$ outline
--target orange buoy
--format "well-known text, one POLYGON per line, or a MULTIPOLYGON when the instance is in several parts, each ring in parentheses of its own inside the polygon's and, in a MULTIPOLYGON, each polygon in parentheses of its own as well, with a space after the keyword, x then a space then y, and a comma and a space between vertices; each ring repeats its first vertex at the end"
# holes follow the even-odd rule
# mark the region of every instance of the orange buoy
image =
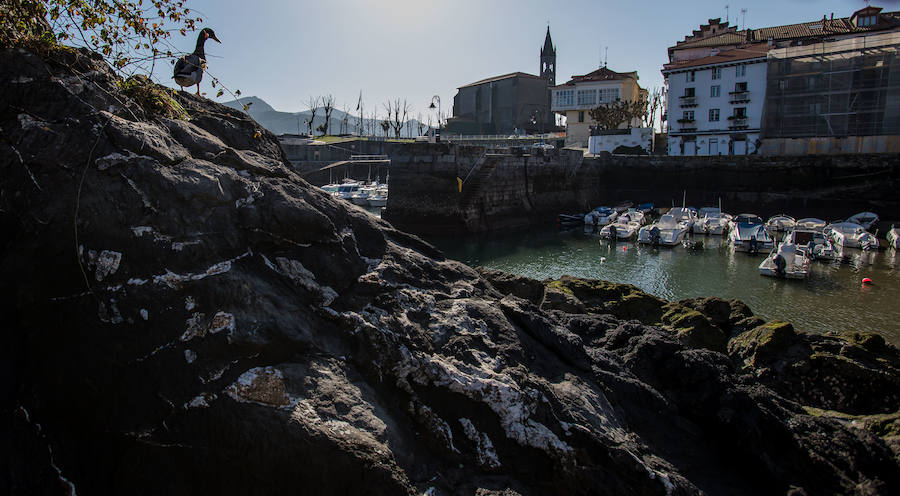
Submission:
POLYGON ((627 245, 623 245, 622 249, 624 253, 626 250, 627 252, 627 245))
POLYGON ((862 284, 864 285, 873 284, 873 282, 870 278, 866 277, 862 279, 862 284))

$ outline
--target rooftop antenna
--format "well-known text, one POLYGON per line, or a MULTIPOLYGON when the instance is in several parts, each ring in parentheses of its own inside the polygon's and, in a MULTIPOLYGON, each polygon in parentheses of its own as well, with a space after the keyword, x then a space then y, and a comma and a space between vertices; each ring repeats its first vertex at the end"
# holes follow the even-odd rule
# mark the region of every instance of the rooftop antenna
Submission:
POLYGON ((729 21, 729 5, 727 4, 725 5, 726 15, 726 25, 729 21))
POLYGON ((605 53, 603 65, 604 68, 607 67, 608 59, 608 46, 606 46, 605 49, 605 53))
POLYGON ((741 22, 742 26, 741 29, 746 29, 746 24, 745 17, 748 10, 747 8, 742 8, 740 12, 741 12, 742 21, 741 22))

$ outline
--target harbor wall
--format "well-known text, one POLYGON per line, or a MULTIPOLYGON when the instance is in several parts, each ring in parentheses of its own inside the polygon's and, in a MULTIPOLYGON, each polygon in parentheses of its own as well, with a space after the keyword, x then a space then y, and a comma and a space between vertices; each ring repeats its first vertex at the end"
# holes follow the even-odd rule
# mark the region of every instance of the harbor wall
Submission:
POLYGON ((842 218, 867 209, 879 213, 883 219, 900 219, 900 157, 894 154, 774 157, 750 156, 689 157, 600 155, 584 157, 580 150, 559 150, 543 155, 515 149, 496 155, 481 147, 466 147, 442 144, 414 144, 392 150, 389 201, 382 217, 403 229, 424 234, 446 234, 454 232, 481 232, 552 224, 559 213, 575 213, 628 200, 638 203, 652 202, 661 207, 681 204, 683 194, 689 206, 717 205, 721 197, 723 209, 732 213, 753 212, 765 217, 783 212, 798 218, 812 216, 829 220, 842 218), (461 192, 456 178, 466 179, 461 192))

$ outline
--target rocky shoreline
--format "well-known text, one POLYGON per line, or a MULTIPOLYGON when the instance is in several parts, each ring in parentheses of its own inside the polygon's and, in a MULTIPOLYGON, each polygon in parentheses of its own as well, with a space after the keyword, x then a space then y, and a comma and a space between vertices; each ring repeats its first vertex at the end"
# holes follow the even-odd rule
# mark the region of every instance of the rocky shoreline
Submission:
POLYGON ((797 332, 787 323, 762 321, 740 302, 711 298, 667 303, 630 286, 572 278, 537 281, 447 261, 434 247, 312 187, 290 170, 275 138, 240 112, 185 93, 169 93, 139 82, 123 85, 96 55, 64 49, 43 58, 24 50, 4 50, 0 61, 1 154, 0 225, 6 235, 0 267, 3 315, 10 316, 3 355, 1 487, 7 494, 274 494, 288 492, 327 494, 894 494, 900 491, 900 352, 877 335, 853 333, 822 336, 797 332))

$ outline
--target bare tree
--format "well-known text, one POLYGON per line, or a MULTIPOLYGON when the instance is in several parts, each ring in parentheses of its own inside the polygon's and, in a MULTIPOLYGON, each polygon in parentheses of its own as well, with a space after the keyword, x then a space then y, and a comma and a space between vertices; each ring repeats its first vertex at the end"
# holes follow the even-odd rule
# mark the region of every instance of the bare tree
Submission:
POLYGON ((344 104, 342 110, 344 115, 341 121, 341 134, 349 134, 349 119, 350 115, 349 112, 350 110, 348 105, 344 104))
POLYGON ((423 117, 420 111, 417 115, 416 120, 417 124, 418 136, 422 136, 423 135, 423 131, 424 125, 422 121, 423 117))
POLYGON ((311 115, 308 124, 309 132, 311 136, 313 134, 313 130, 315 117, 318 110, 319 102, 319 98, 310 96, 306 104, 310 111, 311 115))
POLYGON ((645 127, 655 128, 655 125, 658 117, 661 117, 662 109, 664 108, 665 88, 661 87, 654 87, 649 94, 647 114, 645 121, 645 127))
POLYGON ((401 132, 404 125, 408 118, 410 107, 407 101, 405 100, 401 103, 400 99, 396 98, 393 102, 389 101, 384 104, 384 107, 387 113, 386 119, 390 124, 393 129, 395 138, 399 139, 401 136, 401 132))
POLYGON ((387 138, 388 136, 388 131, 390 130, 391 126, 391 121, 387 119, 386 119, 381 122, 381 129, 382 127, 384 137, 387 138))
POLYGON ((330 121, 331 115, 334 109, 335 101, 333 95, 329 94, 324 96, 320 97, 325 116, 324 134, 328 134, 330 126, 330 121))

